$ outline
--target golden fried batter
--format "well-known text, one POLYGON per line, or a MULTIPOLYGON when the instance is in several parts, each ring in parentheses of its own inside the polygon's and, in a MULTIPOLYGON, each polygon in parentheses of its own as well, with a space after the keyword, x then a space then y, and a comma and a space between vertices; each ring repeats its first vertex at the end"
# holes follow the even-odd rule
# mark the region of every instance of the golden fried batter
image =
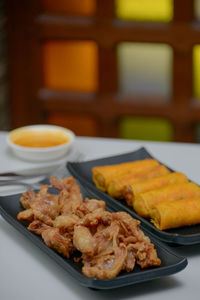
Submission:
POLYGON ((50 194, 48 191, 48 185, 44 185, 37 194, 30 190, 24 193, 20 199, 20 201, 25 210, 20 212, 17 216, 19 220, 27 220, 29 223, 28 230, 36 234, 41 235, 46 245, 68 258, 75 249, 83 253, 81 258, 83 264, 82 271, 85 276, 100 279, 107 279, 116 277, 121 270, 132 271, 137 263, 142 268, 150 266, 159 266, 161 262, 157 255, 154 246, 140 228, 140 222, 134 219, 128 214, 124 212, 120 212, 112 213, 105 210, 105 202, 101 200, 87 198, 83 200, 80 190, 80 188, 73 177, 59 179, 55 176, 50 179, 52 186, 58 190, 60 194, 50 194))

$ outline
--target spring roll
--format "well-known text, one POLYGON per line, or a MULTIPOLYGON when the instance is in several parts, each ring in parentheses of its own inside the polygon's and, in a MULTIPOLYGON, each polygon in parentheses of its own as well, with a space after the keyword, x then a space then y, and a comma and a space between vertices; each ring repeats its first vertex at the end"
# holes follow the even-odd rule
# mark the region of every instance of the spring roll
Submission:
POLYGON ((138 215, 146 218, 150 217, 151 209, 159 203, 163 201, 168 201, 169 203, 175 200, 180 200, 185 198, 200 197, 200 187, 196 184, 192 182, 187 182, 189 183, 186 183, 170 185, 166 187, 159 189, 140 194, 136 197, 133 206, 134 209, 138 215))
POLYGON ((125 176, 111 181, 108 185, 107 191, 110 196, 117 199, 123 199, 123 196, 122 191, 125 185, 127 184, 131 184, 152 178, 160 176, 165 174, 169 174, 171 172, 163 165, 159 165, 153 167, 149 166, 137 172, 137 173, 125 175, 125 176))
POLYGON ((98 166, 92 168, 92 178, 97 188, 105 192, 107 191, 107 187, 110 181, 116 178, 118 178, 125 175, 126 174, 137 172, 140 170, 149 166, 155 166, 160 165, 158 161, 154 159, 145 159, 141 160, 129 162, 117 164, 112 165, 98 166))
POLYGON ((200 197, 196 198, 186 198, 181 200, 177 200, 172 202, 164 201, 156 205, 151 211, 151 221, 155 226, 157 228, 161 230, 163 230, 173 228, 177 228, 183 226, 187 226, 194 225, 200 223, 200 197))
POLYGON ((180 172, 174 172, 169 174, 150 179, 131 184, 127 184, 124 186, 122 191, 123 197, 126 201, 126 202, 129 206, 133 206, 133 203, 136 196, 137 195, 153 190, 159 189, 168 185, 174 184, 177 183, 184 183, 188 182, 187 176, 184 174, 180 172))

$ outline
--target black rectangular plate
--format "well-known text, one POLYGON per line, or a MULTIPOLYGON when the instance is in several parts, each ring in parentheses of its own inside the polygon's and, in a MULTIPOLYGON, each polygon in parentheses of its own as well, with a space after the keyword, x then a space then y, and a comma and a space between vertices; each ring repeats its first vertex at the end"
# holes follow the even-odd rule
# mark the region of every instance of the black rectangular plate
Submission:
MULTIPOLYGON (((158 255, 162 262, 160 267, 151 267, 146 269, 142 269, 138 266, 135 266, 134 270, 128 273, 123 271, 114 279, 101 280, 92 278, 88 278, 81 273, 82 266, 81 262, 74 262, 73 256, 68 259, 51 249, 45 244, 40 236, 34 234, 27 230, 27 222, 22 222, 17 220, 17 214, 23 209, 19 201, 21 194, 17 194, 15 195, 0 197, 0 212, 3 218, 15 228, 18 230, 30 240, 44 252, 48 255, 83 286, 90 288, 102 290, 117 288, 166 276, 176 273, 184 269, 187 265, 187 259, 176 255, 166 246, 162 244, 162 242, 156 240, 151 234, 146 232, 144 228, 141 227, 145 234, 149 236, 157 251, 158 255)), ((81 187, 81 191, 84 197, 93 198, 92 194, 81 187)), ((108 211, 115 211, 111 208, 107 207, 108 211)), ((74 256, 76 257, 81 254, 77 252, 74 256)), ((55 190, 51 190, 50 192, 55 192, 55 190)))
MULTIPOLYGON (((133 161, 139 160, 147 158, 154 158, 145 148, 141 148, 136 151, 114 156, 83 162, 67 163, 67 167, 71 174, 81 182, 81 183, 92 191, 94 195, 98 196, 99 198, 103 198, 106 203, 115 210, 122 210, 127 212, 136 218, 140 220, 144 228, 145 228, 161 240, 165 242, 183 245, 190 245, 200 243, 200 224, 192 226, 186 226, 178 228, 167 230, 162 231, 158 229, 151 223, 147 220, 137 215, 133 208, 127 205, 125 201, 117 200, 111 197, 107 194, 97 189, 93 182, 92 177, 92 167, 97 166, 112 164, 116 164, 124 162, 133 161)), ((169 168, 172 172, 173 170, 169 168)))

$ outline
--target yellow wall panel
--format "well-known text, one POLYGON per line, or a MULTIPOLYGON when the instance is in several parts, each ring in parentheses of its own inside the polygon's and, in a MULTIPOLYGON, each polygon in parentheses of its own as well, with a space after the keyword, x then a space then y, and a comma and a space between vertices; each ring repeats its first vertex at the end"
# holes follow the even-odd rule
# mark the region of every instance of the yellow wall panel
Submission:
POLYGON ((119 125, 120 135, 121 138, 140 140, 161 141, 172 141, 173 137, 173 129, 171 124, 168 120, 160 118, 140 117, 133 117, 129 116, 127 117, 123 117, 120 121, 119 125))
POLYGON ((116 0, 116 14, 118 18, 123 19, 127 19, 139 21, 155 21, 168 22, 172 20, 173 16, 173 0, 116 0))

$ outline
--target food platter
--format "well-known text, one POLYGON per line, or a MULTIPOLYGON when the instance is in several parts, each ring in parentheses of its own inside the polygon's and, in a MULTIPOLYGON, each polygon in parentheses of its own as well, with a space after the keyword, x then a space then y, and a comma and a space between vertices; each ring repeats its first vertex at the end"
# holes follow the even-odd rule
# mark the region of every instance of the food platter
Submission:
MULTIPOLYGON (((41 237, 27 230, 27 223, 24 221, 19 221, 17 218, 17 214, 23 209, 19 201, 21 194, 17 194, 13 195, 0 197, 0 212, 3 218, 15 228, 19 231, 51 258, 51 259, 57 263, 83 286, 95 289, 113 289, 158 278, 176 273, 184 269, 187 265, 187 258, 181 257, 174 253, 168 247, 158 240, 149 232, 141 224, 141 228, 147 236, 148 235, 154 245, 161 260, 161 265, 158 267, 151 267, 146 269, 142 269, 138 266, 135 267, 133 271, 129 272, 123 271, 115 278, 111 279, 100 280, 95 278, 89 278, 83 275, 81 270, 82 266, 81 262, 74 262, 73 256, 68 259, 48 247, 43 241, 41 237)), ((82 194, 85 199, 85 197, 92 198, 94 194, 80 185, 82 194)), ((116 210, 108 205, 107 206, 106 210, 113 212, 116 210)), ((56 192, 53 188, 52 193, 56 192)), ((97 195, 96 199, 100 199, 97 195)), ((74 255, 78 256, 78 252, 74 255)))
MULTIPOLYGON (((111 197, 107 194, 103 192, 96 188, 93 182, 92 177, 92 167, 97 166, 101 166, 111 164, 116 164, 124 162, 141 160, 147 158, 155 158, 143 147, 135 151, 114 156, 106 157, 94 160, 83 162, 71 162, 67 163, 67 167, 71 174, 76 178, 86 187, 93 193, 93 197, 99 197, 100 199, 104 199, 109 206, 116 211, 120 211, 122 210, 127 212, 135 218, 139 219, 143 227, 160 240, 169 243, 173 243, 183 245, 190 245, 200 243, 200 224, 191 226, 187 226, 173 229, 170 229, 162 231, 158 229, 146 219, 143 218, 136 214, 133 208, 127 205, 125 201, 117 200, 111 197)), ((170 168, 168 168, 172 171, 176 171, 170 168)))

